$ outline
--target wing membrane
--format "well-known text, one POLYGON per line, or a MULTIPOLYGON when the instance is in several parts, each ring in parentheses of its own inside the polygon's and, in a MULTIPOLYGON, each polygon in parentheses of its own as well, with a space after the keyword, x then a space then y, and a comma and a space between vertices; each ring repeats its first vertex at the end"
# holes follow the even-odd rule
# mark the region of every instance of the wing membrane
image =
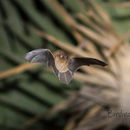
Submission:
POLYGON ((68 67, 70 71, 71 70, 72 72, 76 71, 80 66, 88 65, 86 66, 95 65, 104 66, 108 65, 104 62, 97 59, 91 58, 74 58, 70 59, 68 67))
POLYGON ((26 60, 32 63, 41 63, 47 66, 54 66, 54 57, 52 53, 51 54, 50 50, 46 49, 38 49, 31 51, 26 54, 25 57, 26 60))

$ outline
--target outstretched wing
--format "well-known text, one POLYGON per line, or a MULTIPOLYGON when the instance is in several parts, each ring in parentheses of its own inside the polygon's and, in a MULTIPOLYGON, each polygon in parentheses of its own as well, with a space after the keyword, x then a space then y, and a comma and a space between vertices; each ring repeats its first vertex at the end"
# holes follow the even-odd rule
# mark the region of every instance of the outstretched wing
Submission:
POLYGON ((86 66, 95 65, 104 66, 108 65, 104 62, 97 59, 91 58, 74 58, 70 59, 68 67, 71 72, 73 73, 81 66, 88 65, 86 66))
POLYGON ((25 57, 26 60, 32 63, 41 63, 47 66, 52 66, 52 68, 55 64, 54 57, 50 50, 46 49, 38 49, 31 51, 26 54, 25 57))

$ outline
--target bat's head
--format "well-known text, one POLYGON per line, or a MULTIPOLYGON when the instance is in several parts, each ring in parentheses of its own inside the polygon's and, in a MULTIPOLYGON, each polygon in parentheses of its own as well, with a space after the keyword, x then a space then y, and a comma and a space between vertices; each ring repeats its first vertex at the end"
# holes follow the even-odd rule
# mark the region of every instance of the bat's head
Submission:
POLYGON ((59 50, 54 53, 55 58, 62 62, 68 61, 68 57, 63 51, 59 50))
POLYGON ((56 67, 59 71, 59 72, 63 73, 61 72, 66 72, 68 69, 68 57, 63 51, 59 50, 54 53, 55 59, 55 63, 56 67))

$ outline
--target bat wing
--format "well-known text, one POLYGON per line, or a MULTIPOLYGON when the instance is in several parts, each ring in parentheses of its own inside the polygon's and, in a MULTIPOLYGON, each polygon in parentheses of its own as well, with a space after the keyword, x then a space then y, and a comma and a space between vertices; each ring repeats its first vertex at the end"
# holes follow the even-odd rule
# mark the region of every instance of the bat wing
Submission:
POLYGON ((91 58, 74 58, 70 59, 68 67, 71 72, 73 73, 81 66, 88 65, 86 66, 95 65, 104 66, 108 65, 104 62, 97 59, 91 58))
POLYGON ((26 54, 25 57, 26 60, 32 63, 41 63, 47 66, 54 66, 55 64, 54 57, 50 50, 46 49, 37 49, 32 51, 31 51, 26 54))

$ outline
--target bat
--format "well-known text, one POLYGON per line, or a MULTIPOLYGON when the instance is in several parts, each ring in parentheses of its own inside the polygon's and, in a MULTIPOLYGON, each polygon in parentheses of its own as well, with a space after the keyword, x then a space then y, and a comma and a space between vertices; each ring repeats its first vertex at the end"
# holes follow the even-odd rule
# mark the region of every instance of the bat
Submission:
POLYGON ((86 66, 95 65, 104 66, 108 65, 104 62, 97 59, 85 57, 81 57, 69 58, 63 51, 59 50, 53 53, 48 49, 37 49, 29 52, 25 55, 25 59, 29 62, 34 63, 40 63, 45 65, 49 67, 52 67, 54 72, 59 80, 63 83, 67 84, 71 81, 75 71, 77 71, 81 66, 88 65, 86 66))

